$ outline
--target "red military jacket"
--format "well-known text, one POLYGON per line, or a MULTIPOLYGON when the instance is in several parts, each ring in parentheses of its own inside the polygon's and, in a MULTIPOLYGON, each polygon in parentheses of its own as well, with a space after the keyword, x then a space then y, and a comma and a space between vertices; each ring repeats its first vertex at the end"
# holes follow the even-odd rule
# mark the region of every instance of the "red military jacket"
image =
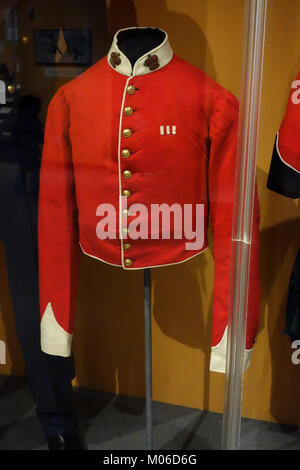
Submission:
MULTIPOLYGON (((109 53, 79 76, 59 88, 48 106, 40 181, 39 210, 39 260, 41 327, 41 340, 43 352, 68 357, 71 353, 71 347, 79 267, 80 249, 87 255, 112 265, 131 270, 164 266, 181 263, 204 251, 208 247, 206 234, 209 215, 214 239, 214 293, 212 347, 210 370, 225 372, 233 209, 234 197, 238 116, 238 102, 234 96, 199 69, 173 53, 166 33, 159 28, 125 28, 115 34, 109 53), (162 206, 170 210, 168 230, 152 210, 162 206), (115 217, 107 217, 110 211, 115 210, 115 217)), ((256 196, 253 224, 252 250, 245 363, 248 367, 258 325, 260 293, 258 271, 259 208, 256 196)))
POLYGON ((285 196, 292 198, 300 198, 300 70, 298 75, 292 84, 290 95, 285 115, 278 132, 275 141, 267 185, 268 188, 285 196))

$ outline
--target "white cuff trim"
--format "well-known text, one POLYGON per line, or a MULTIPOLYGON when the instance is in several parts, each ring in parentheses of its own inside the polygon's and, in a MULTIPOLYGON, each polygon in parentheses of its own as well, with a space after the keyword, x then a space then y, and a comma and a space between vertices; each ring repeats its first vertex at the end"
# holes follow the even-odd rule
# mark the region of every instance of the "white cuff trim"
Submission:
POLYGON ((65 357, 71 356, 71 347, 73 334, 67 333, 58 323, 55 317, 52 307, 51 303, 49 302, 46 308, 41 321, 41 347, 42 351, 48 354, 53 355, 65 357))
MULTIPOLYGON (((215 346, 211 348, 210 367, 210 371, 222 373, 226 373, 226 364, 227 342, 227 338, 228 326, 226 326, 223 336, 220 342, 215 346)), ((250 365, 253 348, 249 350, 244 350, 244 372, 250 365)))

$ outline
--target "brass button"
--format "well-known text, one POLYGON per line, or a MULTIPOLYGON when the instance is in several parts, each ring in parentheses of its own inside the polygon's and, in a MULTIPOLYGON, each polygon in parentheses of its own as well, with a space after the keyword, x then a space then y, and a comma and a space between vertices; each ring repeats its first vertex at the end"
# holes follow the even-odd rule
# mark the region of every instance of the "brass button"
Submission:
POLYGON ((8 84, 7 89, 10 94, 13 94, 15 91, 16 87, 13 85, 9 85, 8 84))
POLYGON ((129 158, 131 154, 131 152, 127 149, 123 149, 122 152, 122 157, 125 158, 129 158))
POLYGON ((129 234, 128 233, 128 228, 127 227, 123 227, 122 229, 122 233, 125 235, 129 234))
POLYGON ((129 128, 125 128, 124 130, 123 128, 123 136, 127 138, 131 136, 132 132, 129 128))
POLYGON ((128 258, 126 258, 124 263, 126 264, 124 265, 128 267, 131 266, 133 263, 132 259, 128 258))
POLYGON ((129 215, 129 210, 128 209, 124 209, 122 212, 122 214, 125 218, 126 217, 129 215))
POLYGON ((124 189, 122 193, 124 195, 122 196, 129 197, 131 196, 131 191, 127 189, 124 189))
POLYGON ((126 250, 130 250, 131 248, 131 244, 130 243, 126 243, 123 245, 125 251, 126 250))
POLYGON ((22 39, 23 44, 29 44, 30 42, 30 37, 28 36, 23 36, 22 39))
POLYGON ((133 108, 131 107, 125 107, 124 112, 125 115, 127 116, 131 116, 133 113, 133 108))
POLYGON ((127 88, 127 93, 131 95, 135 93, 136 89, 133 85, 128 85, 127 88))
POLYGON ((124 170, 123 173, 124 178, 131 178, 132 174, 133 173, 129 170, 124 170))

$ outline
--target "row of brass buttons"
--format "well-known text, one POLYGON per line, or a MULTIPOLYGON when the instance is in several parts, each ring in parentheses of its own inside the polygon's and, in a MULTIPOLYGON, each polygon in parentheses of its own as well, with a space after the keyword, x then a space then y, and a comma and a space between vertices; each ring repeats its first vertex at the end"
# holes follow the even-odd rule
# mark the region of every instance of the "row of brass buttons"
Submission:
MULTIPOLYGON (((129 243, 124 243, 123 246, 124 250, 127 251, 131 249, 131 244, 129 243)), ((132 265, 132 260, 128 258, 124 261, 126 266, 128 267, 132 265)), ((122 211, 123 215, 124 216, 128 216, 129 212, 128 208, 122 211)), ((123 233, 129 234, 128 233, 128 229, 123 229, 123 233)))
MULTIPOLYGON (((132 130, 126 127, 123 131, 123 137, 129 138, 132 134, 132 130)), ((134 113, 132 107, 125 107, 124 112, 125 116, 130 116, 134 113)), ((136 89, 133 85, 127 85, 127 93, 131 95, 135 93, 136 89)), ((126 149, 122 149, 122 158, 129 158, 131 154, 130 150, 126 149)), ((132 176, 132 172, 129 170, 124 170, 122 175, 126 178, 130 178, 132 176)), ((133 263, 132 259, 127 258, 123 261, 126 267, 130 267, 133 263)), ((122 193, 124 197, 131 197, 131 191, 125 188, 122 193)), ((131 243, 124 243, 123 248, 127 251, 131 249, 131 243)), ((126 208, 123 212, 123 216, 128 216, 129 211, 126 208)), ((124 227, 122 230, 124 234, 128 235, 128 228, 124 227)))

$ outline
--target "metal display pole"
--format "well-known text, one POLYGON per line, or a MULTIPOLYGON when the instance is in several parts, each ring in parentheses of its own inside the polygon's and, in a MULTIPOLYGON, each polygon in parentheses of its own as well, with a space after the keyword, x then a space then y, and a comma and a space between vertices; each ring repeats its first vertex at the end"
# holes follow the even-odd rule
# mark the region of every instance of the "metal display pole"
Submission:
POLYGON ((150 450, 153 448, 153 437, 152 414, 152 347, 151 324, 151 272, 149 268, 144 270, 144 305, 145 327, 145 371, 146 393, 146 425, 147 445, 147 449, 150 450))
POLYGON ((225 399, 222 442, 223 449, 234 450, 239 449, 243 382, 243 376, 246 322, 251 242, 252 220, 255 184, 257 147, 258 136, 264 42, 267 0, 245 0, 244 52, 243 59, 240 106, 239 133, 237 155, 237 184, 232 247, 232 269, 229 319, 228 332, 225 399))

